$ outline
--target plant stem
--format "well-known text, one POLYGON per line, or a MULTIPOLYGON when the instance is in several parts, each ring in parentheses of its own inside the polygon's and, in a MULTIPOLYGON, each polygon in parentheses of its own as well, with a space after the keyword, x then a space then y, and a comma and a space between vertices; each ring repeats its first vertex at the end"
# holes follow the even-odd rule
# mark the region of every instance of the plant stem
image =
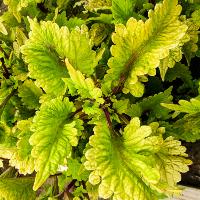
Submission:
POLYGON ((6 66, 3 58, 0 58, 1 64, 2 62, 2 66, 4 73, 3 71, 3 76, 7 79, 9 79, 10 75, 10 74, 6 66))
POLYGON ((113 132, 113 130, 112 123, 110 118, 110 114, 107 108, 103 106, 102 105, 102 110, 103 110, 106 118, 109 129, 113 132))
POLYGON ((138 56, 138 55, 139 54, 135 53, 131 55, 129 59, 125 64, 124 67, 124 71, 121 73, 119 82, 117 86, 112 89, 112 95, 115 95, 122 91, 123 88, 126 80, 127 79, 132 66, 133 66, 134 63, 138 56))
POLYGON ((2 113, 5 106, 13 95, 15 94, 16 90, 17 89, 13 89, 10 94, 6 97, 0 106, 0 117, 2 113))

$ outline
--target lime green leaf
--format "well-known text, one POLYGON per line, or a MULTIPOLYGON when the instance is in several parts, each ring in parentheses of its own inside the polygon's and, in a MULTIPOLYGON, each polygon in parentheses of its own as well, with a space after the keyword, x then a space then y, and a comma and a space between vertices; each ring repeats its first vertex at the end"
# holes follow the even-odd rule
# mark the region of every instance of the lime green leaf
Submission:
POLYGON ((31 174, 34 170, 34 160, 31 154, 32 147, 29 142, 30 137, 32 134, 31 130, 30 132, 30 127, 32 123, 31 120, 22 120, 17 123, 18 133, 18 137, 17 148, 14 154, 11 158, 9 162, 11 166, 15 167, 15 168, 19 169, 19 173, 24 174, 31 174))
POLYGON ((98 185, 92 185, 88 180, 86 183, 86 189, 88 193, 90 200, 94 200, 98 199, 98 185))
POLYGON ((178 46, 173 49, 170 50, 169 55, 165 58, 161 60, 159 67, 162 80, 164 81, 166 73, 168 69, 169 68, 173 68, 177 62, 181 61, 183 52, 183 50, 188 60, 188 62, 192 54, 193 53, 197 50, 197 46, 196 44, 198 40, 198 31, 199 27, 194 24, 191 19, 186 19, 186 17, 185 16, 181 16, 180 19, 184 24, 188 26, 188 27, 187 31, 185 35, 181 40, 178 46), (189 55, 187 57, 187 54, 191 54, 189 55))
POLYGON ((27 79, 28 75, 28 69, 24 62, 19 61, 19 63, 17 60, 16 64, 15 64, 12 66, 13 74, 17 80, 24 81, 27 79))
POLYGON ((167 135, 171 135, 178 139, 184 140, 188 142, 195 142, 200 139, 200 125, 199 127, 200 119, 200 115, 199 113, 195 113, 197 114, 186 115, 181 119, 178 120, 170 125, 166 127, 166 131, 167 135))
POLYGON ((179 180, 180 176, 180 172, 184 172, 188 170, 187 164, 188 165, 192 163, 186 159, 185 148, 180 146, 180 142, 173 140, 169 138, 164 141, 161 136, 151 136, 152 131, 150 126, 140 126, 139 118, 133 118, 124 130, 123 137, 112 136, 108 128, 106 121, 99 122, 94 129, 94 136, 90 136, 90 142, 91 148, 85 153, 87 160, 85 164, 86 169, 92 170, 88 180, 94 185, 99 184, 99 196, 106 199, 113 196, 113 199, 129 199, 148 200, 157 199, 158 192, 159 193, 171 194, 173 190, 177 190, 176 184, 179 180), (170 177, 175 173, 175 178, 170 177), (170 175, 168 175, 168 171, 170 171, 170 175))
POLYGON ((77 27, 77 26, 80 27, 86 22, 80 18, 74 17, 75 18, 70 18, 67 22, 66 20, 65 26, 66 26, 71 30, 77 27))
POLYGON ((87 195, 87 191, 83 188, 83 185, 82 185, 80 186, 74 189, 76 190, 73 191, 73 195, 76 196, 72 199, 75 200, 79 200, 83 199, 86 200, 86 197, 85 199, 83 194, 86 193, 87 195))
POLYGON ((101 23, 94 23, 91 27, 90 31, 89 34, 90 32, 90 37, 95 46, 99 46, 106 37, 107 37, 108 33, 109 33, 108 28, 105 24, 101 23))
POLYGON ((32 109, 36 109, 40 106, 39 101, 40 96, 43 94, 41 89, 36 86, 32 80, 26 80, 18 89, 18 96, 22 98, 22 100, 23 104, 27 106, 28 108, 32 109))
POLYGON ((71 175, 73 179, 80 181, 86 181, 88 179, 89 173, 85 168, 83 164, 82 164, 76 159, 69 159, 67 165, 68 169, 67 171, 67 175, 69 176, 71 175))
POLYGON ((149 98, 144 98, 143 100, 131 105, 131 107, 127 107, 127 111, 126 112, 129 116, 134 117, 140 117, 146 112, 148 112, 148 120, 151 121, 155 120, 156 118, 162 120, 160 119, 165 120, 168 118, 169 118, 169 113, 170 111, 166 109, 163 109, 161 105, 159 104, 164 103, 171 103, 171 102, 173 98, 171 94, 172 90, 172 87, 170 87, 170 88, 160 93, 153 96, 147 97, 149 98))
POLYGON ((122 0, 124 1, 118 0, 113 0, 112 3, 112 10, 113 16, 117 23, 126 23, 127 20, 131 17, 132 17, 134 12, 133 11, 136 1, 137 0, 122 0))
POLYGON ((161 187, 167 183, 168 184, 167 188, 169 191, 169 193, 175 193, 180 191, 172 191, 174 190, 178 190, 178 188, 174 187, 176 183, 181 181, 181 174, 179 173, 184 173, 188 171, 189 170, 188 165, 191 165, 192 163, 190 160, 186 159, 187 155, 185 152, 186 150, 185 146, 181 146, 181 142, 177 140, 174 140, 173 137, 168 137, 168 138, 161 142, 160 140, 160 147, 159 151, 155 154, 155 158, 160 174, 160 185, 161 187))
POLYGON ((44 21, 39 24, 36 22, 29 19, 30 25, 32 30, 29 35, 29 39, 25 42, 27 43, 22 47, 22 52, 24 56, 25 61, 29 64, 29 76, 34 79, 36 79, 36 85, 43 88, 46 93, 57 95, 64 95, 66 88, 66 86, 62 78, 67 78, 68 76, 67 70, 64 63, 64 59, 68 58, 70 62, 75 68, 79 70, 83 73, 90 75, 94 72, 94 68, 98 62, 98 58, 96 58, 96 53, 92 50, 92 46, 89 39, 87 28, 86 26, 82 26, 82 28, 76 28, 70 33, 68 28, 64 26, 65 27, 60 28, 57 24, 49 21, 45 22, 44 21))
POLYGON ((4 34, 5 35, 9 34, 8 33, 3 23, 0 21, 0 32, 4 34))
POLYGON ((182 58, 182 52, 180 47, 177 47, 175 48, 171 50, 170 49, 169 56, 161 60, 159 67, 161 77, 163 81, 165 80, 165 76, 168 69, 169 68, 173 68, 175 66, 176 62, 179 62, 182 58))
POLYGON ((165 80, 166 81, 172 82, 173 81, 177 78, 181 79, 184 83, 185 84, 190 87, 192 87, 193 83, 192 82, 193 77, 192 79, 191 70, 190 72, 189 67, 183 64, 179 63, 177 63, 174 67, 174 68, 168 70, 166 75, 165 80))
POLYGON ((1 105, 6 98, 11 92, 12 91, 12 87, 10 86, 12 86, 12 82, 11 81, 6 79, 2 79, 1 81, 0 94, 0 103, 1 105))
POLYGON ((96 102, 94 102, 94 103, 88 100, 87 102, 87 99, 82 107, 84 112, 88 115, 94 119, 94 118, 99 120, 102 115, 104 115, 102 111, 99 107, 99 104, 96 102))
POLYGON ((94 99, 98 102, 101 103, 105 102, 104 101, 102 97, 102 92, 100 88, 95 87, 93 80, 90 78, 85 78, 83 74, 79 71, 76 71, 73 67, 69 62, 67 58, 66 60, 65 60, 68 71, 69 74, 72 81, 74 85, 72 86, 78 90, 78 94, 80 94, 82 98, 89 98, 94 99))
POLYGON ((188 64, 189 66, 191 61, 191 60, 195 55, 195 53, 198 49, 198 44, 197 46, 199 31, 200 25, 195 24, 192 20, 193 19, 188 19, 186 22, 186 23, 188 27, 188 29, 187 34, 190 39, 187 43, 184 44, 183 48, 183 52, 187 60, 188 64))
POLYGON ((68 0, 57 0, 57 2, 56 2, 58 6, 59 9, 62 9, 66 7, 70 1, 68 0))
POLYGON ((115 28, 115 32, 112 37, 112 40, 114 44, 111 48, 112 58, 110 58, 108 64, 110 68, 107 75, 105 76, 104 85, 104 93, 110 92, 111 88, 119 84, 119 80, 123 80, 126 79, 124 91, 126 93, 131 92, 134 96, 138 97, 142 96, 144 87, 140 80, 141 76, 147 75, 151 75, 151 76, 156 74, 155 68, 159 66, 160 60, 163 59, 169 55, 169 50, 174 48, 178 46, 181 40, 185 34, 187 29, 187 26, 178 20, 181 10, 181 6, 179 5, 177 0, 164 0, 163 3, 158 3, 155 7, 154 11, 149 11, 149 18, 146 22, 140 21, 130 18, 125 26, 121 24, 117 24, 115 28))
POLYGON ((77 26, 80 27, 86 22, 80 18, 74 17, 75 18, 70 18, 68 21, 66 17, 66 12, 63 12, 59 15, 58 15, 55 21, 59 26, 66 26, 70 29, 68 30, 71 30, 77 27, 77 26))
POLYGON ((34 79, 36 79, 36 85, 43 88, 46 92, 51 94, 60 95, 64 94, 66 89, 65 84, 62 80, 62 78, 67 77, 67 71, 64 65, 60 60, 59 55, 62 56, 64 49, 63 45, 66 43, 69 32, 67 28, 60 30, 57 24, 50 22, 42 22, 39 24, 36 22, 30 20, 31 30, 32 30, 29 35, 30 38, 27 40, 24 46, 22 46, 22 52, 24 55, 24 60, 29 64, 28 69, 29 67, 29 76, 34 79), (65 39, 65 43, 64 42, 65 39))
POLYGON ((93 11, 97 11, 99 9, 106 9, 110 7, 112 3, 112 0, 83 0, 84 6, 86 10, 93 11))
MULTIPOLYGON (((1 121, 0 122, 0 149, 1 149, 5 148, 5 152, 7 148, 8 152, 9 155, 9 147, 11 150, 11 152, 13 152, 12 149, 15 147, 17 139, 15 135, 12 131, 12 128, 8 126, 5 122, 1 121)), ((4 152, 0 150, 0 157, 6 158, 4 156, 4 152), (3 156, 2 154, 3 152, 3 156)), ((6 153, 5 154, 6 156, 6 153)))
POLYGON ((192 13, 192 20, 196 25, 200 26, 200 9, 195 11, 192 13))
POLYGON ((181 112, 191 114, 195 114, 200 112, 200 101, 194 98, 193 98, 189 101, 183 100, 179 100, 179 105, 175 104, 171 104, 161 103, 161 105, 169 109, 177 112, 181 112))
POLYGON ((101 13, 99 16, 95 17, 91 17, 86 20, 88 21, 92 21, 99 22, 107 24, 112 24, 113 19, 113 15, 111 14, 107 14, 101 13))
POLYGON ((36 196, 36 193, 32 190, 33 182, 34 184, 34 179, 32 178, 27 178, 23 177, 25 178, 0 178, 0 198, 2 198, 6 200, 18 200, 16 199, 25 200, 35 200, 36 196))
POLYGON ((5 122, 1 121, 0 122, 0 156, 1 158, 10 159, 12 157, 16 150, 16 145, 17 139, 13 134, 11 129, 5 122))
POLYGON ((47 102, 43 103, 33 120, 32 130, 34 133, 31 137, 29 141, 33 147, 32 151, 32 155, 35 159, 35 169, 37 173, 34 185, 34 190, 37 190, 45 181, 50 175, 56 173, 59 165, 63 164, 64 158, 70 155, 72 146, 76 146, 78 142, 78 137, 77 139, 78 131, 76 128, 76 121, 71 121, 70 117, 71 113, 75 111, 75 107, 74 107, 73 103, 69 102, 68 98, 65 98, 62 102, 61 98, 57 98, 47 102))
POLYGON ((17 22, 21 22, 21 17, 20 12, 22 9, 23 8, 28 7, 29 4, 33 3, 37 4, 35 3, 39 3, 43 0, 4 0, 4 4, 8 6, 9 11, 13 13, 13 14, 16 18, 19 21, 17 22))
POLYGON ((126 100, 112 100, 114 101, 113 104, 113 108, 120 114, 127 113, 130 105, 130 103, 128 99, 124 99, 126 100))

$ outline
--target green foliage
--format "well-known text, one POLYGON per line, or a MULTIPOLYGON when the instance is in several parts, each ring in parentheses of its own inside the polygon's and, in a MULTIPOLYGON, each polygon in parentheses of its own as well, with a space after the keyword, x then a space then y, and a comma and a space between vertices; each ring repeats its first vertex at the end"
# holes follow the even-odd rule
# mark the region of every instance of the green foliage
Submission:
POLYGON ((167 132, 168 135, 172 135, 178 139, 180 139, 184 140, 188 142, 195 142, 195 141, 200 139, 200 128, 199 123, 200 117, 200 106, 199 95, 198 97, 190 99, 190 101, 183 100, 179 100, 178 105, 176 104, 170 104, 162 103, 162 107, 163 106, 171 110, 175 111, 172 117, 177 117, 178 114, 183 113, 188 113, 183 117, 179 117, 178 120, 177 120, 172 123, 167 124, 166 128, 167 132))
POLYGON ((9 163, 10 163, 10 165, 15 167, 20 170, 18 171, 23 174, 29 174, 33 173, 34 169, 34 160, 32 156, 31 157, 31 152, 32 148, 29 142, 30 137, 32 134, 31 130, 30 132, 31 121, 30 119, 28 120, 23 120, 18 122, 17 127, 17 139, 18 137, 17 145, 17 149, 12 156, 9 163))
POLYGON ((0 178, 0 198, 3 199, 7 200, 7 199, 11 200, 22 199, 20 200, 25 200, 29 199, 30 200, 34 200, 36 195, 32 188, 34 181, 34 179, 32 178, 20 178, 16 180, 15 178, 0 178))
POLYGON ((197 99, 191 99, 190 102, 185 100, 181 100, 177 103, 179 103, 179 105, 174 104, 170 104, 162 103, 162 107, 163 106, 169 109, 173 110, 177 112, 182 112, 191 114, 195 114, 199 112, 200 112, 200 101, 197 99))
POLYGON ((173 68, 168 70, 165 77, 165 81, 167 81, 171 82, 177 79, 177 78, 182 80, 184 84, 188 87, 192 87, 193 86, 192 77, 191 73, 188 66, 185 65, 180 63, 176 63, 174 67, 173 68))
POLYGON ((186 115, 182 118, 178 120, 174 123, 167 126, 166 129, 166 133, 175 137, 178 139, 180 139, 184 140, 188 142, 195 142, 195 141, 200 139, 200 129, 199 125, 200 115, 199 113, 195 113, 197 114, 186 115))
POLYGON ((72 86, 78 90, 78 94, 80 94, 82 98, 87 98, 94 99, 99 103, 103 103, 104 101, 102 97, 102 92, 99 88, 95 87, 93 80, 89 78, 85 79, 85 78, 81 72, 80 71, 76 71, 73 67, 69 62, 70 61, 66 60, 66 64, 70 77, 69 81, 71 81, 73 82, 69 85, 72 86))
POLYGON ((36 86, 33 81, 29 80, 26 80, 18 89, 19 93, 19 97, 23 98, 22 99, 22 101, 28 108, 33 109, 38 108, 40 106, 39 101, 40 96, 43 94, 41 89, 36 86))
POLYGON ((21 22, 21 17, 20 12, 23 8, 28 7, 30 4, 35 3, 33 4, 39 3, 43 0, 4 0, 5 5, 9 5, 8 6, 9 11, 13 13, 13 14, 16 18, 19 21, 17 22, 21 22))
POLYGON ((156 119, 165 120, 169 117, 169 112, 167 109, 163 109, 161 105, 161 103, 167 103, 171 102, 173 97, 172 96, 171 94, 172 88, 167 89, 167 90, 156 95, 145 98, 141 101, 135 104, 132 104, 130 109, 129 107, 126 113, 132 117, 140 117, 146 112, 148 112, 148 117, 150 121, 152 121, 156 119))
POLYGON ((84 8, 85 6, 86 10, 91 11, 95 11, 99 9, 105 9, 111 6, 112 0, 84 0, 82 1, 84 4, 84 8))
POLYGON ((63 95, 66 89, 65 82, 61 79, 68 77, 68 73, 63 61, 63 59, 67 57, 74 67, 84 73, 88 75, 92 74, 97 63, 96 55, 94 51, 92 51, 88 36, 87 28, 84 26, 80 29, 75 29, 70 33, 67 27, 64 26, 60 29, 57 24, 49 21, 47 22, 41 22, 41 25, 34 21, 30 20, 31 29, 30 38, 22 48, 22 52, 25 56, 25 60, 29 65, 29 77, 36 79, 36 85, 41 86, 47 93, 55 95, 63 95))
POLYGON ((34 190, 38 189, 50 175, 56 173, 57 169, 58 169, 58 165, 63 163, 65 157, 70 155, 72 146, 76 146, 78 143, 78 132, 76 126, 76 121, 72 121, 73 118, 70 117, 70 115, 75 109, 74 104, 66 98, 62 101, 59 97, 46 103, 41 106, 40 110, 33 119, 33 123, 32 130, 34 133, 31 137, 29 141, 33 148, 31 153, 35 160, 35 170, 38 172, 36 178, 34 185, 34 190))
POLYGON ((185 148, 180 146, 180 142, 174 140, 170 137, 165 140, 162 139, 162 136, 151 136, 152 131, 150 126, 140 126, 139 118, 133 118, 124 130, 121 137, 112 137, 105 121, 97 124, 94 129, 94 136, 91 136, 90 141, 91 148, 86 152, 87 161, 85 163, 86 169, 94 171, 90 174, 89 179, 90 183, 95 184, 95 185, 100 183, 99 188, 99 196, 106 199, 113 195, 113 199, 151 199, 155 199, 158 192, 162 191, 167 194, 177 190, 175 186, 176 182, 180 181, 180 172, 184 172, 188 170, 187 164, 191 162, 185 159, 185 148))
POLYGON ((129 18, 133 16, 133 9, 135 5, 136 1, 137 0, 126 0, 122 1, 118 0, 113 0, 112 3, 112 10, 113 16, 117 23, 126 23, 126 22, 129 18))
POLYGON ((121 24, 117 24, 115 28, 115 32, 112 37, 113 43, 116 44, 111 47, 111 52, 113 57, 109 59, 108 64, 110 68, 107 75, 105 77, 105 88, 109 91, 112 86, 112 82, 114 81, 118 82, 119 79, 123 79, 127 78, 124 86, 123 93, 130 93, 137 97, 141 97, 144 92, 144 86, 142 83, 142 76, 147 75, 155 75, 156 72, 155 69, 159 64, 160 60, 168 56, 169 54, 169 50, 174 48, 179 45, 180 40, 183 38, 188 27, 182 23, 177 19, 181 11, 181 7, 177 5, 177 1, 163 1, 163 4, 157 4, 155 11, 149 11, 149 18, 146 22, 138 21, 132 18, 130 18, 125 26, 121 24))
POLYGON ((194 142, 200 139, 199 129, 200 113, 199 83, 200 77, 198 69, 199 57, 199 15, 200 5, 197 1, 159 0, 154 1, 142 0, 5 0, 1 6, 0 27, 0 165, 2 174, 0 174, 0 200, 13 200, 72 199, 76 200, 85 199, 96 200, 100 198, 117 200, 156 200, 180 194, 182 189, 177 185, 181 179, 181 173, 187 172, 191 161, 187 159, 186 149, 179 140, 194 142))

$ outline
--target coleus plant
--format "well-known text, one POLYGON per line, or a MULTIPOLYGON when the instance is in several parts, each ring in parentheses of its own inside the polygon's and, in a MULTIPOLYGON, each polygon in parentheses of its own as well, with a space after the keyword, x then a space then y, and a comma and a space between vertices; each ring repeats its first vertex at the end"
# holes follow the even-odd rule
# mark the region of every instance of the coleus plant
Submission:
POLYGON ((198 40, 198 36, 200 24, 200 5, 198 1, 170 0, 157 1, 137 0, 87 0, 81 1, 71 0, 4 0, 5 10, 0 18, 0 55, 1 67, 0 76, 1 80, 0 97, 0 162, 2 167, 0 178, 0 199, 4 200, 59 199, 96 199, 101 198, 119 200, 152 200, 180 194, 182 188, 176 184, 181 180, 181 173, 186 173, 191 162, 187 157, 186 150, 179 140, 194 142, 200 138, 200 103, 198 83, 198 76, 194 77, 191 71, 192 61, 200 55, 198 40))

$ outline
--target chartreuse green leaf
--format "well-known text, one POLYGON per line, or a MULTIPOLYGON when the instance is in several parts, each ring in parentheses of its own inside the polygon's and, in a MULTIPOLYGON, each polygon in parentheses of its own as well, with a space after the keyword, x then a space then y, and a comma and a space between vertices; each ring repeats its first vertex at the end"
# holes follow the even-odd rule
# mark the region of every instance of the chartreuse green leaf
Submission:
POLYGON ((10 86, 12 86, 12 82, 11 81, 6 79, 2 79, 1 81, 0 94, 0 103, 1 105, 6 98, 11 92, 12 91, 12 87, 10 86))
POLYGON ((187 25, 188 27, 187 31, 185 35, 181 40, 178 46, 170 50, 168 56, 161 60, 159 67, 160 72, 162 80, 163 80, 164 82, 166 73, 169 68, 173 68, 177 62, 180 62, 182 58, 182 54, 185 53, 186 58, 188 57, 187 54, 193 52, 194 52, 197 50, 197 46, 196 44, 198 40, 198 31, 199 27, 193 23, 191 19, 186 19, 186 17, 185 16, 181 16, 180 19, 183 23, 187 25), (186 52, 187 48, 189 50, 186 52))
POLYGON ((186 20, 186 25, 187 23, 188 29, 187 34, 189 38, 189 41, 188 42, 184 44, 183 48, 183 52, 187 60, 189 66, 191 61, 191 60, 195 55, 195 53, 198 49, 198 45, 197 45, 199 34, 199 32, 200 24, 196 24, 192 19, 193 18, 186 20))
POLYGON ((28 178, 26 177, 22 177, 24 178, 0 178, 0 198, 6 200, 18 200, 16 199, 25 200, 35 200, 36 196, 36 194, 32 189, 32 185, 33 187, 34 180, 32 177, 28 178))
POLYGON ((178 139, 184 140, 188 142, 195 142, 200 139, 200 125, 199 127, 200 119, 200 113, 195 113, 197 114, 186 115, 182 118, 171 124, 167 126, 166 127, 166 131, 167 135, 171 135, 178 139))
POLYGON ((173 98, 171 94, 172 90, 172 87, 169 88, 163 92, 160 92, 160 93, 153 96, 149 96, 148 98, 144 98, 136 103, 130 105, 130 103, 127 99, 123 100, 114 101, 113 106, 114 109, 120 114, 124 113, 127 114, 132 117, 141 117, 143 114, 148 113, 148 121, 152 121, 156 119, 156 118, 160 120, 167 120, 165 119, 169 118, 169 112, 171 112, 167 109, 163 109, 161 105, 159 104, 164 103, 171 103, 173 98))
POLYGON ((17 123, 18 139, 17 144, 17 148, 10 160, 9 162, 11 166, 13 166, 18 169, 19 169, 19 173, 24 174, 31 174, 34 170, 34 160, 31 154, 32 147, 29 142, 30 137, 32 134, 31 130, 30 132, 30 127, 32 123, 30 118, 30 120, 24 120, 20 121, 17 123))
POLYGON ((180 179, 180 172, 186 172, 188 169, 187 165, 192 163, 184 157, 188 156, 185 153, 185 147, 181 146, 180 142, 175 140, 171 136, 164 141, 161 135, 157 136, 152 135, 152 130, 150 126, 140 126, 140 122, 139 118, 133 118, 124 130, 121 137, 112 135, 108 127, 106 121, 98 122, 94 129, 94 135, 90 137, 89 143, 91 147, 85 154, 87 160, 85 163, 85 168, 92 171, 89 177, 89 181, 94 185, 99 184, 99 188, 98 190, 99 196, 106 199, 112 196, 114 200, 119 199, 134 200, 132 199, 147 200, 158 199, 159 193, 163 193, 167 195, 177 192, 178 189, 176 184, 180 179))
POLYGON ((31 3, 39 3, 43 0, 4 0, 4 2, 3 0, 4 4, 8 6, 9 11, 13 13, 13 14, 16 18, 19 21, 17 22, 21 22, 21 18, 20 11, 23 9, 21 8, 29 7, 27 6, 31 3))
POLYGON ((112 10, 113 16, 117 23, 126 23, 126 22, 131 16, 132 18, 134 13, 133 11, 135 4, 137 0, 123 0, 125 1, 117 0, 113 0, 112 3, 112 10))
POLYGON ((95 46, 99 46, 102 42, 108 35, 109 31, 107 26, 105 24, 101 23, 94 23, 91 27, 90 32, 89 30, 90 37, 95 46))
POLYGON ((83 164, 81 163, 76 159, 69 159, 68 161, 67 168, 68 166, 68 171, 67 169, 66 173, 68 176, 72 176, 73 179, 80 181, 86 181, 88 179, 89 173, 85 168, 83 164))
MULTIPOLYGON (((38 111, 33 119, 32 131, 35 133, 30 137, 29 141, 33 148, 31 153, 35 160, 35 170, 37 173, 33 189, 36 190, 40 187, 51 174, 55 174, 57 172, 59 165, 63 164, 66 157, 70 155, 72 146, 76 146, 78 143, 78 131, 76 127, 76 121, 72 121, 71 116, 72 112, 74 112, 75 108, 72 102, 70 102, 68 98, 61 100, 61 98, 57 98, 42 104, 39 111, 38 111)), ((77 126, 79 127, 79 123, 77 126)))
POLYGON ((161 3, 158 3, 155 7, 154 11, 150 10, 148 14, 149 18, 146 22, 140 21, 130 18, 125 26, 122 24, 117 24, 115 27, 115 32, 112 36, 112 40, 114 44, 111 48, 111 52, 113 57, 109 59, 108 64, 110 68, 107 73, 109 73, 105 76, 104 85, 104 93, 110 92, 111 88, 117 85, 121 82, 125 81, 123 92, 126 93, 130 92, 133 96, 139 97, 143 95, 144 90, 144 86, 142 83, 144 75, 151 75, 151 76, 156 74, 155 68, 159 67, 160 60, 163 59, 169 55, 169 50, 174 48, 178 46, 180 41, 186 33, 187 26, 178 20, 181 10, 181 6, 176 4, 178 4, 178 0, 165 0, 161 3))
POLYGON ((200 101, 197 99, 193 98, 189 101, 183 100, 179 100, 179 105, 175 104, 171 104, 161 103, 161 105, 169 109, 177 112, 181 112, 191 114, 195 114, 200 112, 200 101))
POLYGON ((105 9, 110 7, 112 3, 112 0, 83 0, 85 9, 89 11, 95 11, 99 9, 105 9))
POLYGON ((18 96, 22 98, 22 100, 23 104, 27 106, 28 108, 32 109, 36 109, 40 106, 39 101, 40 96, 43 94, 42 90, 36 86, 32 80, 25 80, 25 81, 18 89, 18 96))
POLYGON ((17 139, 13 133, 11 127, 10 127, 2 120, 0 123, 0 157, 7 159, 10 159, 16 150, 16 145, 17 139))
POLYGON ((73 82, 73 87, 78 90, 78 94, 80 94, 82 98, 89 98, 94 99, 98 102, 101 103, 105 102, 104 101, 102 97, 102 93, 101 89, 96 87, 94 84, 93 80, 90 78, 85 78, 83 74, 79 71, 76 71, 73 67, 69 62, 67 58, 65 61, 68 71, 69 74, 72 82, 73 82))
POLYGON ((196 25, 200 26, 200 9, 197 10, 192 13, 192 20, 196 25))
POLYGON ((193 84, 192 79, 191 70, 190 72, 189 67, 185 65, 180 63, 176 63, 176 66, 175 64, 174 68, 168 70, 165 77, 165 81, 167 81, 171 82, 178 78, 181 79, 184 83, 186 85, 190 87, 192 87, 193 84))
POLYGON ((164 193, 167 194, 179 193, 180 188, 177 187, 176 184, 181 181, 181 174, 179 173, 184 173, 188 171, 189 170, 188 165, 192 165, 192 161, 191 161, 187 159, 186 160, 187 154, 185 153, 186 149, 184 146, 181 146, 181 142, 177 140, 170 136, 164 140, 163 139, 159 141, 156 145, 160 144, 160 148, 155 150, 155 156, 154 154, 155 161, 160 173, 160 180, 158 186, 158 190, 164 188, 164 193))
POLYGON ((178 47, 180 46, 176 47, 169 52, 169 56, 161 60, 159 67, 161 77, 163 81, 165 80, 165 76, 167 72, 168 68, 173 68, 175 66, 176 62, 179 62, 182 58, 182 52, 180 47, 178 47))
POLYGON ((9 34, 8 33, 5 26, 4 25, 0 20, 0 32, 4 34, 5 35, 9 34))
POLYGON ((98 59, 100 59, 92 49, 92 46, 89 39, 87 27, 83 26, 75 29, 70 32, 68 28, 64 26, 60 28, 57 24, 49 21, 45 22, 45 21, 40 22, 40 24, 35 21, 29 19, 31 30, 29 34, 29 38, 24 45, 21 50, 24 56, 24 60, 28 63, 29 71, 29 76, 34 79, 36 79, 36 85, 43 88, 46 93, 55 95, 55 96, 65 94, 66 86, 62 78, 68 78, 68 73, 64 61, 65 58, 68 58, 70 63, 78 70, 85 74, 90 75, 94 72, 94 69, 98 62, 98 59))
POLYGON ((153 96, 149 96, 148 98, 144 98, 143 100, 136 103, 137 104, 132 104, 130 108, 128 108, 127 113, 129 115, 132 117, 141 117, 144 113, 148 113, 148 120, 151 121, 155 120, 156 119, 165 120, 169 118, 169 110, 167 109, 163 109, 161 105, 161 103, 171 103, 173 98, 171 94, 172 90, 172 87, 169 88, 163 92, 160 93, 153 96))

